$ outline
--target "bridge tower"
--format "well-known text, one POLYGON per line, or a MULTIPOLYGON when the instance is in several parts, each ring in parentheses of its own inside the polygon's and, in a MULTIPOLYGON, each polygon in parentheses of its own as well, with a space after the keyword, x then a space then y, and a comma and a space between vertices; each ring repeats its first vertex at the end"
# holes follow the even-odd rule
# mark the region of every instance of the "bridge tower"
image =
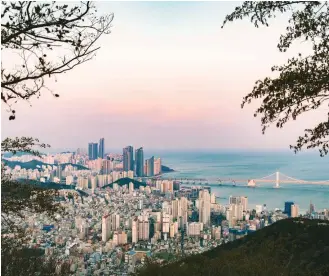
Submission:
POLYGON ((280 186, 279 173, 277 170, 276 175, 276 179, 275 188, 279 188, 280 186))

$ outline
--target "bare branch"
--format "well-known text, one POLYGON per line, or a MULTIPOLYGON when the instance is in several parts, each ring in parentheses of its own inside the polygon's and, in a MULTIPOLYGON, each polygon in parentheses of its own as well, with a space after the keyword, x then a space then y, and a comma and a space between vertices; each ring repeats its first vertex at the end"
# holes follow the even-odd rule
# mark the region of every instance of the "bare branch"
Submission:
MULTIPOLYGON (((112 20, 113 20, 113 14, 99 17, 95 16, 95 6, 90 2, 82 2, 78 5, 69 7, 68 5, 59 5, 55 2, 51 3, 25 2, 23 1, 18 4, 8 5, 3 1, 2 33, 1 34, 3 51, 13 51, 17 52, 21 58, 21 64, 12 69, 7 64, 2 64, 1 77, 2 77, 1 88, 1 100, 9 106, 11 113, 10 119, 14 119, 16 114, 11 106, 19 100, 24 100, 28 101, 31 97, 35 96, 39 97, 44 90, 50 91, 52 90, 46 87, 46 78, 66 72, 71 70, 77 66, 90 60, 99 48, 95 45, 99 38, 104 34, 109 34, 112 20), (57 59, 53 57, 52 51, 55 47, 60 47, 63 52, 57 59), (26 56, 25 51, 29 51, 30 55, 26 56)), ((58 94, 52 94, 58 98, 58 94)))

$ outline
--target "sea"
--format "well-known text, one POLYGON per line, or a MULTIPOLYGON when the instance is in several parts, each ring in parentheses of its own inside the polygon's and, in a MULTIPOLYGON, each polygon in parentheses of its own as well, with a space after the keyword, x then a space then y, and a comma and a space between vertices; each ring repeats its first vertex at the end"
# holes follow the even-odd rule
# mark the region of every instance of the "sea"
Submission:
MULTIPOLYGON (((295 154, 292 152, 262 152, 240 151, 194 151, 174 152, 163 151, 155 153, 162 158, 162 164, 175 170, 176 172, 166 174, 165 177, 176 178, 207 178, 212 179, 216 178, 227 179, 258 179, 272 174, 278 171, 283 174, 295 179, 311 181, 329 181, 329 156, 324 157, 320 157, 319 153, 312 152, 295 154)), ((284 202, 288 201, 292 201, 299 206, 300 213, 305 213, 309 208, 311 202, 315 205, 316 211, 323 211, 323 209, 329 209, 329 185, 301 184, 302 183, 284 184, 280 183, 280 188, 274 188, 274 183, 256 183, 257 187, 254 188, 246 187, 246 183, 236 183, 235 187, 231 184, 234 182, 221 185, 211 186, 211 189, 215 194, 220 204, 228 204, 230 195, 237 196, 248 196, 248 208, 255 208, 256 205, 262 205, 266 204, 267 209, 284 208, 284 202)))

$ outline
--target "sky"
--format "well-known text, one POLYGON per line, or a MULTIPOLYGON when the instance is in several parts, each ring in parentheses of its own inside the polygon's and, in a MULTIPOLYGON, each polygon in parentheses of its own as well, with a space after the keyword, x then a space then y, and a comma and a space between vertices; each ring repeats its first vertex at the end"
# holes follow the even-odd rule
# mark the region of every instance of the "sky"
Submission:
POLYGON ((277 129, 273 126, 262 136, 260 118, 253 118, 253 112, 261 102, 256 101, 241 110, 242 97, 251 91, 256 80, 271 75, 271 65, 282 64, 305 45, 298 43, 286 53, 280 53, 276 46, 287 25, 287 15, 281 15, 271 22, 270 27, 255 28, 247 19, 228 24, 224 29, 220 29, 224 19, 241 2, 96 2, 99 14, 115 13, 110 34, 103 37, 98 44, 101 48, 94 59, 57 78, 59 82, 51 84, 51 89, 61 96, 56 98, 46 91, 39 100, 33 99, 30 104, 21 102, 16 105, 17 117, 15 121, 9 121, 6 106, 2 105, 2 138, 9 136, 33 136, 51 145, 53 149, 75 149, 79 147, 87 148, 88 142, 96 142, 104 136, 106 149, 119 149, 128 145, 153 149, 229 149, 266 150, 289 149, 306 127, 314 127, 326 114, 320 110, 302 116, 295 121, 289 123, 282 129, 277 129))

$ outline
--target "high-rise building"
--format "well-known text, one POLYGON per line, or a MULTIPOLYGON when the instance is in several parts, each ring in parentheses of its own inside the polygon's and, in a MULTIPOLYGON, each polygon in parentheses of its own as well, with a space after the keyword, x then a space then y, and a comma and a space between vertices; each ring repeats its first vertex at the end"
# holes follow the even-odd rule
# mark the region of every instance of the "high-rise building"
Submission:
POLYGON ((120 226, 120 215, 115 213, 112 213, 111 216, 111 230, 114 231, 118 230, 120 226))
POLYGON ((229 199, 229 204, 237 204, 241 203, 241 199, 240 196, 230 196, 229 199))
POLYGON ((291 217, 291 206, 294 205, 294 202, 285 202, 284 213, 288 215, 288 217, 291 217))
POLYGON ((102 222, 102 240, 103 242, 107 242, 108 238, 109 239, 111 230, 110 232, 111 219, 109 215, 105 215, 104 217, 103 215, 102 222))
POLYGON ((89 143, 88 148, 88 152, 89 160, 94 160, 98 158, 98 144, 96 143, 89 143))
POLYGON ((124 231, 120 230, 121 231, 115 231, 113 235, 113 244, 117 246, 118 245, 126 244, 127 242, 127 235, 124 231))
POLYGON ((230 196, 229 201, 230 206, 232 204, 241 204, 243 207, 243 211, 247 211, 248 203, 248 197, 244 196, 230 196))
POLYGON ((149 240, 149 221, 147 216, 145 215, 140 215, 138 219, 138 240, 149 240))
POLYGON ((139 226, 137 218, 134 218, 132 221, 132 243, 137 243, 138 241, 138 224, 139 226))
POLYGON ((206 190, 201 190, 199 193, 199 222, 201 222, 205 225, 209 226, 210 222, 211 201, 210 195, 208 190, 204 189, 206 190))
POLYGON ((241 196, 241 203, 243 207, 243 211, 246 212, 248 207, 248 197, 244 196, 241 196))
POLYGON ((135 183, 131 182, 129 184, 129 192, 131 195, 134 191, 134 184, 135 183))
POLYGON ((104 138, 101 138, 99 142, 99 144, 98 157, 103 159, 104 157, 104 149, 105 147, 104 142, 104 138))
POLYGON ((180 228, 184 229, 184 226, 186 226, 188 219, 188 202, 187 198, 183 197, 180 199, 179 210, 179 214, 178 214, 180 218, 180 228))
POLYGON ((144 176, 144 158, 143 147, 139 148, 135 151, 135 155, 136 171, 136 176, 140 177, 144 176))
POLYGON ((161 166, 161 158, 157 158, 155 159, 154 160, 154 175, 160 175, 162 173, 161 166))
POLYGON ((166 213, 163 213, 162 220, 162 231, 163 233, 167 233, 168 234, 170 230, 170 215, 166 213))
POLYGON ((203 230, 203 226, 202 222, 191 222, 193 223, 189 223, 187 228, 187 232, 188 236, 200 236, 200 232, 203 230))
POLYGON ((134 171, 134 165, 133 152, 133 148, 132 146, 128 146, 124 148, 123 149, 123 170, 126 171, 134 171))
POLYGON ((236 219, 237 220, 242 220, 243 218, 243 205, 241 204, 231 204, 229 209, 230 213, 230 215, 231 217, 236 219))
POLYGON ((109 174, 113 171, 114 167, 114 163, 110 160, 102 160, 102 174, 109 174))
POLYGON ((154 176, 154 156, 150 157, 152 158, 146 160, 145 162, 146 164, 145 163, 146 167, 146 176, 154 176))
POLYGON ((177 219, 178 218, 180 203, 179 205, 180 201, 177 199, 176 199, 171 202, 172 204, 171 209, 172 207, 172 217, 173 219, 177 219))
POLYGON ((299 209, 298 205, 294 204, 292 205, 291 206, 291 217, 295 218, 293 217, 298 217, 299 209))

